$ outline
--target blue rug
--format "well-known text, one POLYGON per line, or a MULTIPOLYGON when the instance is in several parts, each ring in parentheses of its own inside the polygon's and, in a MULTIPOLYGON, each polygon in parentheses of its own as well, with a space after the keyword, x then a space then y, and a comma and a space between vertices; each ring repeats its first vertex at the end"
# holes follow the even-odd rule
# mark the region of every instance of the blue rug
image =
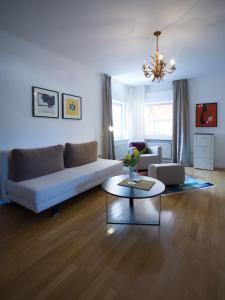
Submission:
POLYGON ((3 205, 7 204, 9 203, 1 199, 0 200, 0 206, 3 205))
POLYGON ((163 194, 168 194, 184 192, 193 190, 197 189, 201 189, 208 188, 214 186, 212 183, 197 179, 190 176, 186 175, 184 184, 182 184, 174 186, 167 186, 163 194))

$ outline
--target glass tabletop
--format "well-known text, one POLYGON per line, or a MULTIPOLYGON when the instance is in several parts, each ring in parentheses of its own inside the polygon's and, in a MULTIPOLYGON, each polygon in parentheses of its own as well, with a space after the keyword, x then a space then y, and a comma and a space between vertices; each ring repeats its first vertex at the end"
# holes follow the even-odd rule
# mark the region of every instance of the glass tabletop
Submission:
POLYGON ((155 183, 151 189, 149 191, 137 189, 133 187, 128 187, 117 185, 125 179, 129 177, 128 173, 125 175, 120 175, 111 177, 107 179, 101 184, 101 188, 108 193, 119 197, 128 198, 137 198, 135 199, 148 198, 155 197, 161 194, 162 194, 165 189, 165 185, 160 181, 154 178, 149 177, 145 176, 138 176, 141 180, 145 180, 154 181, 155 183))

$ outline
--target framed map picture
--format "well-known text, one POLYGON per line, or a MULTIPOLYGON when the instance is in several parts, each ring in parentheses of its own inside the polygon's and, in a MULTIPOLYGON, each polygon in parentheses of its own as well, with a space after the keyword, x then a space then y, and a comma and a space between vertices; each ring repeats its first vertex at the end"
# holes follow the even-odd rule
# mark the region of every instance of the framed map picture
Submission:
POLYGON ((200 104, 196 104, 196 127, 217 127, 217 103, 198 103, 200 104))
POLYGON ((82 118, 82 99, 81 97, 67 94, 62 93, 62 118, 67 119, 81 120, 82 118))
POLYGON ((58 118, 59 118, 59 93, 55 91, 37 87, 32 86, 32 99, 33 103, 32 104, 33 112, 33 116, 36 117, 58 118))

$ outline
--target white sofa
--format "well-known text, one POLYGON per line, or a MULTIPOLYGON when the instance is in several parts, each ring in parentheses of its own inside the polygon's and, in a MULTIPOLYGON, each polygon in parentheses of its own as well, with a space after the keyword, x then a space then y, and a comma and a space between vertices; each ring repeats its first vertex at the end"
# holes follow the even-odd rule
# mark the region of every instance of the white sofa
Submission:
POLYGON ((140 158, 136 166, 136 170, 148 170, 148 166, 152 164, 161 163, 162 159, 162 151, 161 146, 155 146, 153 147, 149 147, 147 148, 149 153, 140 155, 140 158))
POLYGON ((37 213, 38 213, 48 208, 56 205, 91 188, 100 184, 107 178, 111 176, 122 174, 124 173, 123 165, 121 161, 100 159, 91 163, 76 167, 70 168, 65 168, 64 170, 36 178, 17 182, 10 180, 9 171, 10 151, 0 151, 0 169, 1 197, 3 200, 15 202, 37 213))

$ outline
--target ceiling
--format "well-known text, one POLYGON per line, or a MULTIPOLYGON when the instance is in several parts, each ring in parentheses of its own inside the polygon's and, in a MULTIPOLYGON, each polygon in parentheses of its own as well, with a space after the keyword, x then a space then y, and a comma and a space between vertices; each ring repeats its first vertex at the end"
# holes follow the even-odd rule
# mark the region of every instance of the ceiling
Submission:
POLYGON ((157 30, 163 30, 160 39, 160 50, 166 53, 168 59, 174 57, 177 63, 177 71, 172 75, 167 76, 166 80, 195 77, 225 69, 225 0, 219 0, 106 0, 22 0, 18 1, 0 0, 0 29, 46 48, 58 54, 87 66, 95 71, 107 73, 128 84, 145 84, 151 81, 145 78, 140 70, 143 62, 155 50, 153 32, 157 30))

